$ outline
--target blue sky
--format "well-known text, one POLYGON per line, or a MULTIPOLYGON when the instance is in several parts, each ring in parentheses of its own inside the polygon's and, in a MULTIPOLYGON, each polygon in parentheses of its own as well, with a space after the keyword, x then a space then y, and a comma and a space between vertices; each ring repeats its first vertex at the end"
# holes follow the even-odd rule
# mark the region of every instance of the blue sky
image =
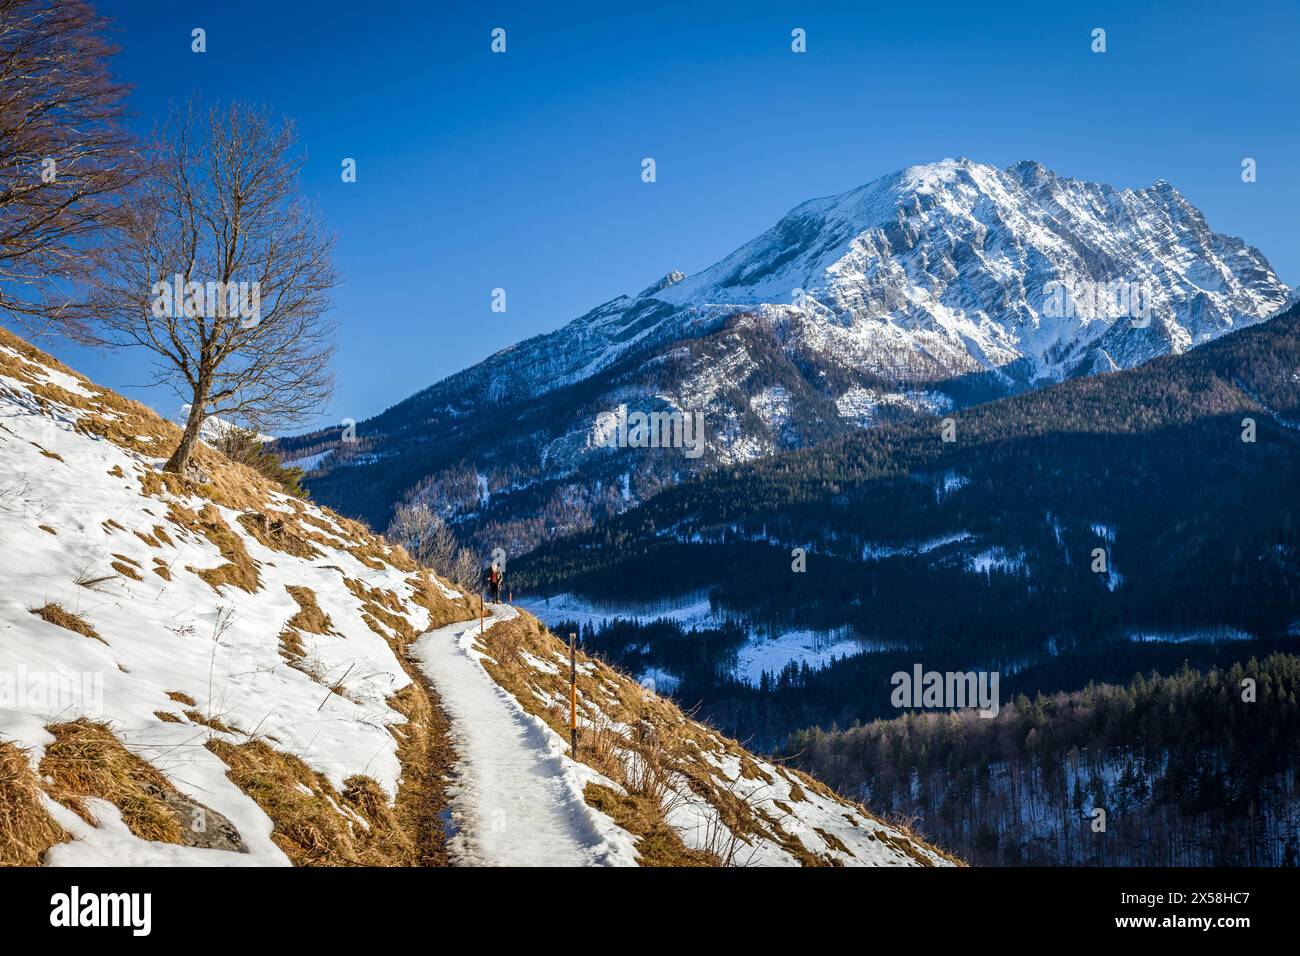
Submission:
MULTIPOLYGON (((131 101, 143 133, 170 100, 235 98, 264 104, 296 120, 307 162, 303 185, 338 238, 336 263, 346 280, 335 296, 340 327, 336 398, 318 423, 366 417, 518 340, 555 328, 620 293, 635 293, 673 268, 697 272, 756 235, 800 201, 846 190, 908 165, 962 155, 1003 166, 1028 157, 1068 176, 1138 188, 1165 177, 1204 211, 1213 229, 1241 236, 1264 252, 1285 282, 1300 285, 1300 72, 1296 68, 1300 3, 1064 3, 1058 12, 1041 3, 722 3, 570 4, 406 3, 276 0, 100 0, 98 7, 117 21, 118 75, 135 88, 131 101), (1249 155, 1258 162, 1258 182, 1242 184, 1240 162, 1249 155), (358 182, 340 182, 341 158, 357 159, 358 182), (507 30, 507 53, 490 53, 492 28, 507 30), (790 52, 790 31, 806 29, 808 53, 790 52), (641 159, 655 157, 659 181, 641 182, 641 159), (207 30, 207 53, 190 52, 192 28, 207 30), (507 289, 508 312, 489 310, 494 287, 507 289), (1089 50, 1094 27, 1107 30, 1107 53, 1089 50)), ((146 357, 54 345, 56 353, 102 382, 174 415, 176 399, 150 387, 146 357)))

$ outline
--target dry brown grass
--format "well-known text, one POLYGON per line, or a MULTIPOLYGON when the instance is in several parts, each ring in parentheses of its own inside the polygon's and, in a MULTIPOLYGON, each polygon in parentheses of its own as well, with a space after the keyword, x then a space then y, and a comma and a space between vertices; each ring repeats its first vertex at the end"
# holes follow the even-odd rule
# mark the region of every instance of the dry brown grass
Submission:
POLYGON ((637 837, 638 860, 642 866, 657 867, 716 867, 722 864, 716 854, 686 847, 680 836, 665 820, 662 813, 642 799, 616 791, 596 783, 588 783, 584 791, 584 798, 589 805, 604 813, 625 830, 637 837))
POLYGON ((90 590, 97 590, 97 586, 102 583, 113 580, 115 575, 106 575, 96 576, 87 568, 73 581, 76 585, 84 587, 90 590))
MULTIPOLYGON (((392 545, 360 523, 323 509, 314 514, 301 499, 289 499, 290 514, 280 510, 268 511, 266 493, 272 489, 267 481, 259 476, 264 493, 260 498, 244 493, 237 498, 221 493, 218 487, 203 486, 205 495, 228 507, 245 509, 239 522, 265 546, 301 557, 312 558, 321 556, 321 551, 344 551, 372 570, 394 569, 404 572, 414 572, 418 567, 401 548, 392 545)), ((229 468, 240 467, 232 463, 220 471, 224 474, 229 468)))
POLYGON ((58 602, 49 602, 38 608, 29 608, 29 612, 52 624, 107 644, 107 643, 88 622, 76 614, 69 611, 58 602))
POLYGON ((292 628, 284 627, 278 636, 279 652, 280 656, 291 664, 303 669, 300 665, 305 653, 305 647, 300 633, 292 628))
POLYGON ((39 782, 28 761, 26 753, 12 744, 0 742, 0 866, 39 866, 46 851, 55 844, 70 837, 49 813, 42 802, 39 782))
POLYGON ((363 619, 371 630, 388 642, 400 656, 405 646, 419 635, 404 613, 406 610, 398 597, 390 591, 370 587, 355 579, 344 577, 343 582, 360 603, 363 619))
POLYGON ((238 745, 213 739, 206 744, 229 768, 228 777, 259 805, 275 824, 271 838, 295 865, 342 866, 391 866, 416 865, 420 855, 411 837, 399 823, 395 813, 375 781, 359 776, 349 778, 340 794, 324 776, 313 771, 298 758, 278 751, 258 739, 238 745))
POLYGON ((150 455, 163 455, 179 440, 181 428, 162 419, 145 406, 99 387, 72 369, 4 329, 0 329, 0 343, 17 352, 19 356, 0 351, 0 373, 23 382, 43 407, 56 403, 83 412, 76 425, 79 432, 105 438, 124 448, 150 455), (74 377, 91 396, 79 395, 44 380, 41 364, 74 377))
POLYGON ((199 515, 173 502, 169 506, 169 518, 179 526, 202 535, 216 546, 227 563, 212 569, 200 569, 187 565, 186 569, 197 575, 219 593, 222 586, 230 585, 252 593, 261 587, 257 563, 249 555, 240 536, 233 532, 224 521, 216 507, 208 503, 199 515))
POLYGON ((821 828, 814 828, 815 832, 831 847, 849 856, 853 855, 845 844, 835 836, 821 828))
POLYGON ((453 772, 456 756, 449 739, 449 723, 426 682, 419 679, 388 699, 388 705, 406 717, 407 723, 391 725, 390 730, 398 743, 398 756, 403 769, 395 809, 399 825, 409 834, 416 851, 416 865, 442 866, 448 863, 442 819, 447 806, 446 784, 453 772))
POLYGON ((412 600, 427 610, 430 618, 429 629, 435 629, 462 620, 468 620, 478 614, 477 605, 470 596, 462 594, 457 599, 448 599, 433 582, 431 571, 422 567, 414 577, 407 579, 414 592, 412 600))
POLYGON ((125 749, 107 726, 84 719, 73 722, 51 725, 47 728, 56 738, 47 748, 40 764, 40 773, 51 796, 89 822, 95 821, 83 802, 88 797, 97 797, 112 803, 120 809, 123 821, 133 834, 143 839, 178 844, 184 843, 182 828, 176 814, 163 797, 175 792, 168 781, 150 765, 125 749))
POLYGON ((311 589, 304 586, 286 585, 286 590, 299 606, 299 610, 287 623, 288 627, 315 634, 332 634, 332 623, 329 617, 318 605, 315 594, 311 589))
MULTIPOLYGON (((228 818, 181 793, 149 763, 128 751, 106 725, 85 719, 46 727, 56 741, 46 748, 39 770, 45 792, 90 823, 96 823, 85 800, 92 797, 108 801, 118 808, 123 822, 134 836, 146 840, 230 851, 244 850, 242 838, 228 818)), ((174 715, 159 712, 159 718, 175 720, 174 715)))
POLYGON ((242 513, 237 519, 240 525, 261 544, 270 549, 305 559, 314 559, 322 556, 322 552, 312 545, 291 516, 280 514, 270 515, 261 511, 252 510, 242 513))
POLYGON ((113 561, 110 566, 121 575, 136 581, 143 581, 142 577, 134 567, 121 561, 113 561))
POLYGON ((222 733, 233 734, 237 733, 237 729, 227 724, 217 715, 206 715, 196 709, 187 709, 184 714, 193 722, 222 733))

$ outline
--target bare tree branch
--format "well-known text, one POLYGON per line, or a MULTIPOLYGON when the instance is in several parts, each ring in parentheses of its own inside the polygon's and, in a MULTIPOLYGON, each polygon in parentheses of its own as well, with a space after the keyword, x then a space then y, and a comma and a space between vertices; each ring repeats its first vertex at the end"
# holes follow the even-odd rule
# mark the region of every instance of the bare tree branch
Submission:
POLYGON ((467 589, 475 589, 481 584, 478 563, 472 552, 462 547, 447 524, 424 503, 398 505, 385 535, 388 539, 402 545, 414 560, 431 569, 442 578, 467 589))
POLYGON ((184 438, 165 468, 183 471, 206 416, 217 415, 259 432, 298 423, 321 408, 331 392, 334 323, 326 319, 338 278, 331 261, 333 242, 297 189, 301 159, 292 155, 294 132, 290 122, 275 123, 264 111, 236 103, 197 115, 194 102, 174 110, 153 137, 146 154, 151 168, 121 219, 112 249, 99 256, 83 312, 110 344, 143 346, 154 353, 160 380, 170 383, 191 408, 184 438))
POLYGON ((105 229, 121 209, 123 192, 140 174, 139 157, 122 125, 125 87, 112 82, 107 64, 117 49, 104 38, 108 23, 82 0, 0 0, 0 316, 35 336, 51 330, 84 338, 78 311, 67 308, 75 297, 75 286, 91 266, 91 253, 106 235, 105 229))

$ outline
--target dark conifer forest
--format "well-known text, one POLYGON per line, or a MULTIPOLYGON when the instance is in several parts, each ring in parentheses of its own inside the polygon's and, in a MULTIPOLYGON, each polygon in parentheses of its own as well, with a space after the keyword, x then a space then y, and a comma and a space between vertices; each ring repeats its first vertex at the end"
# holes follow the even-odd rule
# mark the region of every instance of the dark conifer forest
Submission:
POLYGON ((1094 686, 1068 694, 1017 696, 992 720, 971 713, 920 713, 829 732, 816 728, 792 735, 780 749, 796 765, 882 810, 921 821, 926 833, 975 864, 1295 866, 1300 862, 1297 798, 1300 656, 1278 654, 1200 673, 1187 667, 1167 676, 1139 676, 1124 686, 1094 686))

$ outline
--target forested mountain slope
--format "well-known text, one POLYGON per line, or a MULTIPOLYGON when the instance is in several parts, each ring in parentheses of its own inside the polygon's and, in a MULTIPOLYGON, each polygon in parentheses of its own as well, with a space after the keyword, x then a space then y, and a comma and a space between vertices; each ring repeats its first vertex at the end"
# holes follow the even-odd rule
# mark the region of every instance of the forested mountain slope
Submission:
POLYGON ((731 728, 770 743, 796 727, 887 715, 889 674, 920 659, 928 666, 999 668, 1024 689, 1081 687, 1090 679, 1126 680, 1135 672, 1212 641, 1290 641, 1300 620, 1300 542, 1295 507, 1300 493, 1300 308, 1190 352, 969 408, 951 416, 954 441, 945 441, 939 418, 880 427, 682 484, 585 533, 542 546, 510 567, 516 588, 540 595, 575 594, 608 605, 694 599, 704 588, 716 618, 736 618, 754 643, 788 630, 819 632, 867 651, 822 672, 773 673, 762 683, 729 680, 726 656, 684 674, 679 693, 731 728), (796 548, 806 552, 806 571, 798 572, 796 548))
POLYGON ((1072 693, 1015 698, 991 721, 969 713, 915 714, 828 733, 815 728, 792 736, 783 748, 799 766, 872 805, 919 818, 925 832, 981 865, 1222 866, 1300 866, 1300 708, 1300 656, 1278 654, 1200 673, 1186 668, 1164 676, 1140 676, 1123 686, 1103 685, 1072 693))

